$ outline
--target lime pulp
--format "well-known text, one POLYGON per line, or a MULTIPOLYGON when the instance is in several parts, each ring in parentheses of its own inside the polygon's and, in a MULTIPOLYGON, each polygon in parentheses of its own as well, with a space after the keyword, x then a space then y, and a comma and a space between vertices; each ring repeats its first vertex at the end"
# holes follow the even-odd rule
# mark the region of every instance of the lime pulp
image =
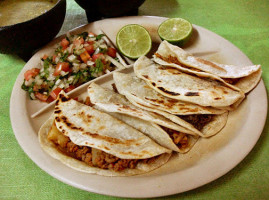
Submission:
POLYGON ((119 50, 123 55, 127 57, 132 59, 136 59, 140 57, 141 56, 146 55, 150 50, 152 45, 152 41, 150 35, 146 29, 140 25, 136 24, 130 24, 121 28, 117 34, 116 39, 116 43, 119 50))

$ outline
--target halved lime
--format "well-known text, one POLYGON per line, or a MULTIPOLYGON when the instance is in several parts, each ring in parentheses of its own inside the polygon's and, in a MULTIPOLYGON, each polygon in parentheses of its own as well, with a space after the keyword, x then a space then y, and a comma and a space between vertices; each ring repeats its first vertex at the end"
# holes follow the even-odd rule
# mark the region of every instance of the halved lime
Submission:
POLYGON ((170 18, 161 23, 158 29, 158 33, 161 39, 164 40, 168 41, 169 43, 176 44, 182 46, 187 43, 187 42, 190 38, 192 31, 192 24, 188 21, 184 19, 180 18, 170 18))
POLYGON ((151 38, 148 32, 145 28, 140 25, 136 24, 130 24, 121 28, 117 34, 116 39, 116 43, 120 52, 125 56, 132 59, 136 59, 143 55, 145 55, 150 51, 152 44, 151 38))

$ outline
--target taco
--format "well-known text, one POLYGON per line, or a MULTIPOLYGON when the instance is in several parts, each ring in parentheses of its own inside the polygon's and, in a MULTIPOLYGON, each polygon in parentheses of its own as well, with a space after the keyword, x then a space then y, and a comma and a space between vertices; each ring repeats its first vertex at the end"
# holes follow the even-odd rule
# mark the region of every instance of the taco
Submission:
POLYGON ((148 85, 159 93, 170 98, 179 100, 199 105, 206 107, 210 106, 213 107, 218 108, 230 106, 238 101, 240 101, 245 97, 243 92, 239 89, 227 83, 221 79, 212 78, 208 76, 203 76, 200 74, 182 72, 182 71, 176 68, 163 66, 158 64, 143 56, 138 59, 134 64, 134 71, 136 76, 146 81, 148 85))
POLYGON ((170 98, 162 95, 147 85, 145 81, 135 76, 130 74, 126 74, 118 72, 113 72, 113 78, 115 82, 116 87, 120 94, 128 96, 135 101, 152 108, 162 110, 167 112, 171 114, 179 115, 202 114, 221 114, 227 112, 224 110, 218 109, 211 107, 205 107, 195 104, 190 103, 175 99, 170 98))
POLYGON ((221 110, 209 107, 203 107, 198 105, 192 104, 185 102, 179 100, 171 99, 160 94, 148 86, 145 81, 129 74, 125 74, 117 72, 114 72, 113 75, 116 87, 120 94, 124 95, 129 101, 138 107, 153 112, 155 112, 188 129, 198 134, 203 137, 208 137, 214 135, 220 131, 225 125, 228 117, 228 112, 225 110, 221 110))
POLYGON ((223 64, 216 63, 202 58, 196 57, 185 51, 179 47, 171 44, 164 40, 160 45, 157 51, 154 56, 154 61, 161 65, 173 67, 177 68, 184 72, 200 74, 202 76, 206 76, 217 79, 220 78, 226 82, 238 88, 245 93, 247 93, 253 89, 257 84, 261 78, 261 66, 259 65, 239 66, 223 64))
POLYGON ((148 172, 157 168, 166 163, 171 155, 171 151, 159 145, 142 133, 119 120, 107 114, 84 104, 78 102, 70 98, 61 92, 56 102, 54 114, 41 128, 39 132, 39 140, 43 149, 51 156, 59 160, 70 167, 83 172, 92 173, 108 176, 123 176, 134 175, 148 172))
POLYGON ((88 92, 90 99, 91 103, 94 104, 94 108, 108 113, 114 117, 133 127, 146 135, 162 146, 177 152, 184 153, 188 152, 193 146, 199 138, 198 134, 192 131, 174 123, 162 116, 155 114, 152 112, 148 112, 133 105, 122 95, 118 94, 113 91, 109 89, 104 88, 94 83, 91 83, 88 88, 88 92), (127 111, 131 110, 131 112, 127 111))

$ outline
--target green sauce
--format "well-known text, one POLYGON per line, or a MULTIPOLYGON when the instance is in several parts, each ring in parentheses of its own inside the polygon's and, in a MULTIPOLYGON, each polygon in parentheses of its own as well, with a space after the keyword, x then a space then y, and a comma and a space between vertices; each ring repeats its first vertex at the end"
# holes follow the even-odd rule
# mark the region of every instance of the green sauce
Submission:
POLYGON ((0 0, 0 27, 3 26, 11 25, 29 20, 41 15, 49 10, 55 5, 58 0, 0 0))

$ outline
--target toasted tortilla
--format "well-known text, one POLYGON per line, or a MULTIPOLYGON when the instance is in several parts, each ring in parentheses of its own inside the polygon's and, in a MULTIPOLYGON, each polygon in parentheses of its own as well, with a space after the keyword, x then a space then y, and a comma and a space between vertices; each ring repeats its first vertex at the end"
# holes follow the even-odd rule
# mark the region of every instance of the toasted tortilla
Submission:
MULTIPOLYGON (((112 107, 116 105, 121 105, 122 107, 126 107, 130 105, 139 111, 140 109, 132 105, 127 101, 124 96, 118 94, 113 91, 102 87, 94 83, 93 83, 88 87, 88 92, 91 102, 94 106, 93 107, 97 109, 107 113, 112 116, 116 118, 133 127, 146 135, 162 146, 177 152, 184 153, 188 152, 198 140, 199 136, 194 134, 194 135, 187 134, 188 140, 188 146, 186 147, 177 146, 173 141, 167 132, 161 126, 150 121, 144 120, 144 116, 142 114, 141 116, 135 115, 135 117, 132 115, 128 115, 128 112, 113 112, 116 110, 108 108, 111 106, 112 107), (110 98, 104 98, 108 96, 110 98)), ((180 130, 182 129, 183 131, 187 129, 181 127, 180 130)), ((165 126, 163 126, 169 129, 174 130, 165 126)), ((179 131, 178 132, 184 133, 186 132, 179 131)), ((178 128, 178 125, 173 126, 178 128)), ((173 124, 172 121, 168 123, 173 124)), ((169 121, 166 118, 165 121, 169 121)), ((191 132, 188 129, 187 132, 191 132)))
MULTIPOLYGON (((127 124, 143 133, 160 145, 168 149, 181 153, 187 153, 195 144, 198 141, 199 137, 198 135, 193 135, 187 134, 188 140, 188 146, 183 148, 179 148, 173 141, 169 136, 167 132, 160 126, 154 123, 150 122, 134 117, 119 113, 114 113, 108 112, 110 115, 122 121, 127 124)), ((102 110, 102 111, 106 112, 103 110, 102 110)), ((101 108, 96 108, 99 109, 101 108)))
POLYGON ((240 66, 221 64, 217 63, 197 57, 196 57, 185 51, 179 47, 171 44, 164 40, 160 45, 157 51, 154 56, 154 61, 161 65, 173 67, 183 71, 183 72, 194 73, 201 76, 210 77, 217 80, 220 78, 224 81, 233 80, 231 84, 232 85, 246 93, 252 90, 256 86, 259 81, 261 77, 261 65, 240 66))
POLYGON ((221 114, 227 111, 219 109, 209 107, 205 107, 174 99, 164 96, 160 94, 156 91, 147 85, 145 81, 134 76, 130 74, 126 74, 118 72, 113 72, 113 78, 115 82, 117 89, 120 94, 129 96, 131 98, 142 105, 167 112, 171 114, 179 115, 202 114, 221 114))
POLYGON ((196 134, 196 133, 180 125, 174 123, 170 120, 163 116, 155 113, 156 112, 149 112, 135 106, 124 97, 123 95, 116 93, 110 89, 104 88, 94 83, 91 83, 88 88, 88 94, 92 103, 96 105, 99 108, 106 111, 107 112, 113 112, 120 113, 139 118, 168 128, 182 132, 190 134, 196 134))
POLYGON ((195 74, 188 74, 181 71, 175 68, 167 67, 160 65, 155 63, 149 59, 143 56, 138 59, 134 64, 134 69, 136 76, 146 81, 148 85, 159 93, 170 98, 192 103, 207 107, 207 106, 216 107, 216 108, 221 107, 229 106, 233 104, 244 97, 244 93, 239 89, 227 86, 230 85, 223 82, 223 81, 212 79, 209 77, 202 77, 195 74))
POLYGON ((169 150, 160 146, 143 134, 135 129, 107 114, 84 104, 78 102, 70 98, 62 91, 57 99, 54 113, 55 121, 57 128, 72 140, 76 144, 82 146, 87 146, 102 150, 103 151, 123 159, 143 159, 152 157, 164 153, 169 153, 169 150))

